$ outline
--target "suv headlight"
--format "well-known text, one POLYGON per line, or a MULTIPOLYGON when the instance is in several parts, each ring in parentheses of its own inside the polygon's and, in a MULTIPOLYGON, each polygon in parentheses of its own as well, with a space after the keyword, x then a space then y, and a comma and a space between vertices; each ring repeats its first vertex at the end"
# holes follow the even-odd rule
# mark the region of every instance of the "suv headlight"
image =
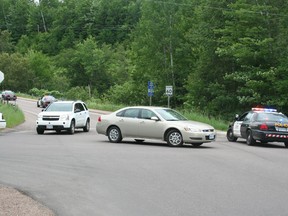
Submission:
POLYGON ((69 115, 67 114, 63 115, 61 115, 60 118, 61 121, 64 121, 69 120, 69 115))

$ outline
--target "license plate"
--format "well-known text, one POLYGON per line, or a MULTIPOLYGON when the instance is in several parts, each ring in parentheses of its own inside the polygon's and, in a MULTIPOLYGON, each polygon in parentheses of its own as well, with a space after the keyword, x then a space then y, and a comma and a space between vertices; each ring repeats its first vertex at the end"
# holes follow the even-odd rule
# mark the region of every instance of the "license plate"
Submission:
POLYGON ((278 131, 285 132, 287 131, 287 128, 280 128, 279 126, 278 131))
POLYGON ((209 137, 210 140, 213 140, 215 138, 214 134, 210 134, 209 137))
POLYGON ((46 128, 49 129, 53 129, 53 125, 47 125, 46 128))

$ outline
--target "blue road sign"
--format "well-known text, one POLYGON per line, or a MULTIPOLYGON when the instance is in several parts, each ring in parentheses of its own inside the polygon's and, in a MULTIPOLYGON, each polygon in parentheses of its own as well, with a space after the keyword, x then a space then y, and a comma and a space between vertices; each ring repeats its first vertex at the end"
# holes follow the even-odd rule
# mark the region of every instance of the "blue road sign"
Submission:
POLYGON ((154 92, 154 86, 153 82, 149 81, 148 82, 148 95, 149 97, 153 96, 154 92))

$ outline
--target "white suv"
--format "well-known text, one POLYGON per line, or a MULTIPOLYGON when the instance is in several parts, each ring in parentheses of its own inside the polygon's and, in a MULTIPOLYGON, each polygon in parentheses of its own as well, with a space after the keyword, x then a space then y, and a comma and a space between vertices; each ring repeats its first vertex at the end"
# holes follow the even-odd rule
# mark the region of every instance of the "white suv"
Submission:
POLYGON ((55 130, 58 134, 63 130, 67 130, 70 134, 74 134, 76 128, 83 128, 84 132, 88 132, 90 129, 90 118, 89 111, 85 103, 81 101, 57 101, 52 103, 45 109, 42 112, 38 114, 38 118, 36 122, 36 130, 38 134, 43 134, 45 130, 55 130))

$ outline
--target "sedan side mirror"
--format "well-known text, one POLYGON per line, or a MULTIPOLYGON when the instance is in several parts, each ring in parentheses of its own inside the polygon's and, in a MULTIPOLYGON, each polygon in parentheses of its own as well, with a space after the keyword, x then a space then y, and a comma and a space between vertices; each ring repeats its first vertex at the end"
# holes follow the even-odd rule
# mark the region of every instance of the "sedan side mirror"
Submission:
POLYGON ((159 121, 159 118, 155 116, 154 116, 150 118, 152 119, 150 120, 159 121))
POLYGON ((237 113, 235 116, 235 120, 238 120, 239 116, 237 113))

